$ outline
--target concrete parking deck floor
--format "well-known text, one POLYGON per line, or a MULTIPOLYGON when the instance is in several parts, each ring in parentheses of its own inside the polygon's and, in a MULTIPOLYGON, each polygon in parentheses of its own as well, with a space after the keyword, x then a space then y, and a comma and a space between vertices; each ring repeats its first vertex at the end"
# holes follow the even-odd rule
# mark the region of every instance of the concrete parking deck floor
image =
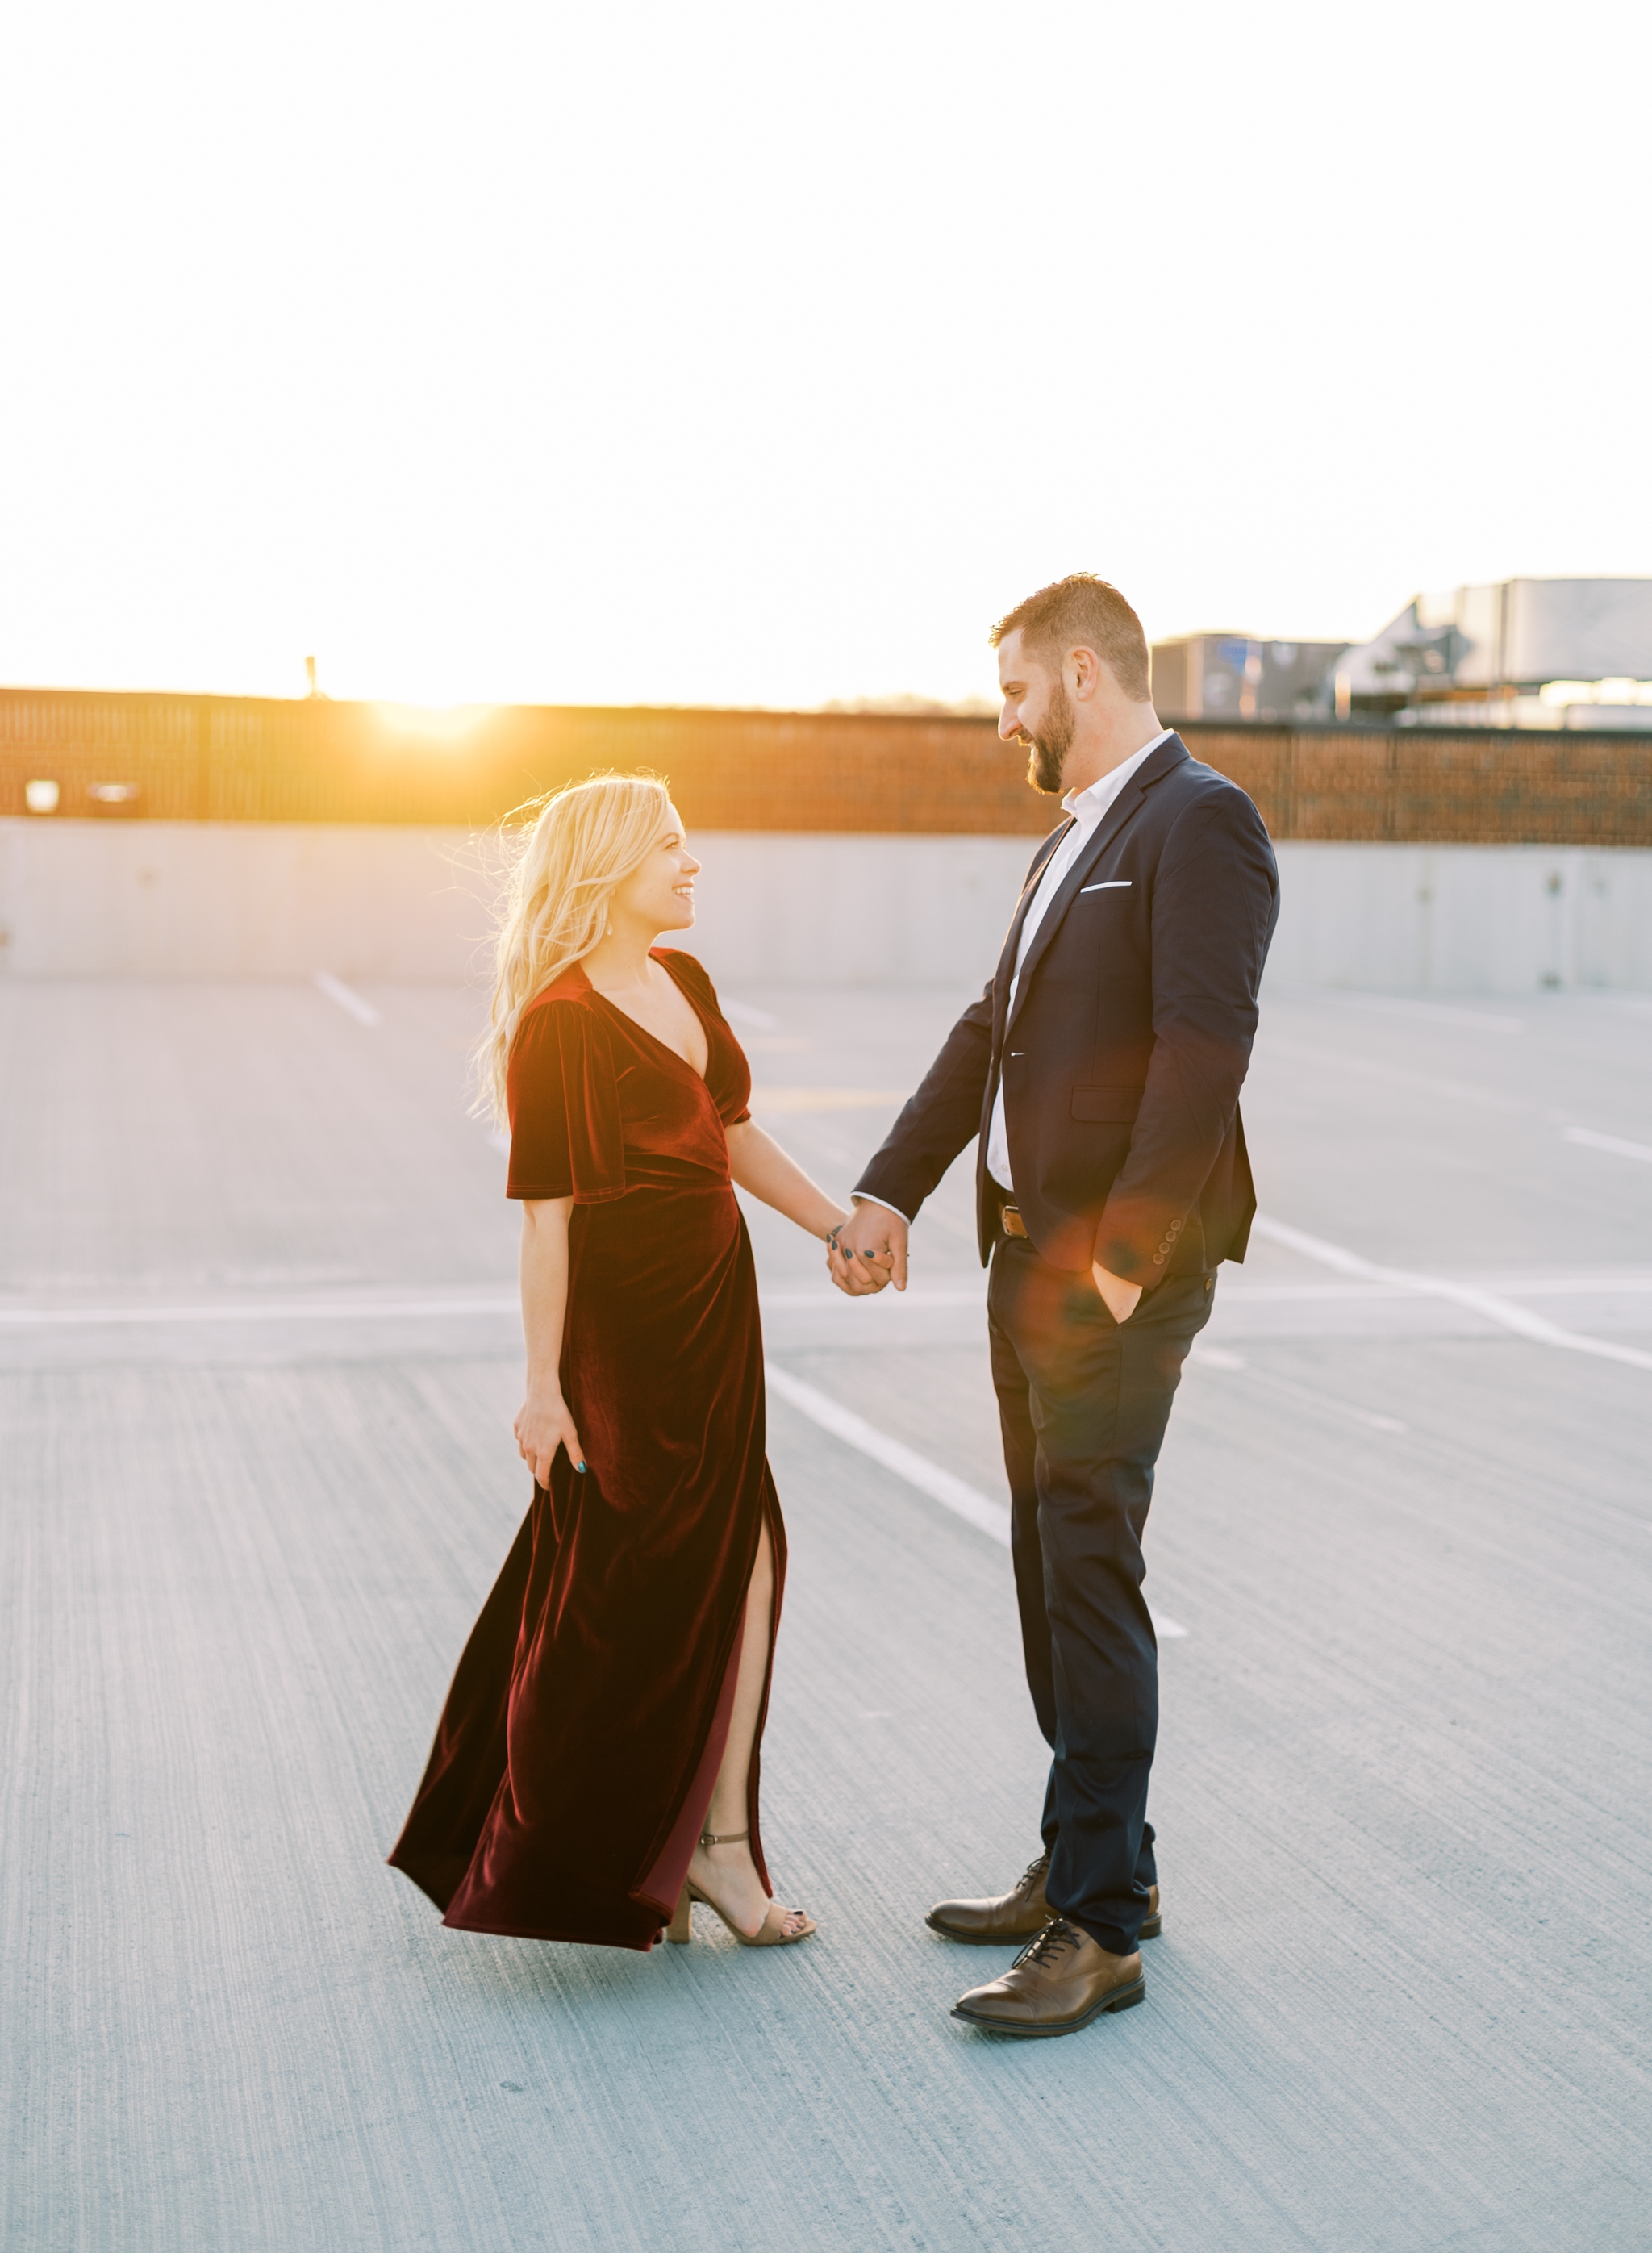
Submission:
MULTIPOLYGON (((0 1890, 5 2244, 37 2253, 485 2253, 1118 2245, 1328 2253, 1589 2253, 1652 2244, 1648 2008, 1652 1898, 1648 1630, 1652 1563, 1652 1000, 1552 995, 1523 1005, 1274 995, 1246 1109, 1269 1235, 1224 1280, 1173 1424, 1149 1531, 1150 1596, 1170 1620, 1154 1814, 1161 1831, 1166 1933, 1147 1949, 1148 2006, 1053 2044, 996 2043, 949 2019, 951 2000, 996 1963, 924 1929, 931 1898, 1007 1884, 1034 1852, 1043 1759, 1020 1680, 1006 1552, 986 1532, 798 1407, 819 1394, 993 1505, 1003 1500, 964 1181, 957 1168, 917 1230, 911 1294, 854 1306, 829 1295, 815 1246, 756 1216, 770 1357, 794 1390, 772 1400, 771 1450, 794 1549, 765 1768, 767 1830, 780 1887, 820 1919, 817 1941, 758 1963, 703 1924, 695 1947, 644 1957, 454 1935, 382 1860, 419 1774, 450 1666, 526 1499, 508 1430, 519 1376, 502 1162, 460 1092, 475 999, 443 989, 372 989, 366 1015, 310 987, 0 987, 0 1606, 7 1739, 0 1890)), ((956 995, 737 993, 771 1126, 839 1189, 917 1077, 956 995)))

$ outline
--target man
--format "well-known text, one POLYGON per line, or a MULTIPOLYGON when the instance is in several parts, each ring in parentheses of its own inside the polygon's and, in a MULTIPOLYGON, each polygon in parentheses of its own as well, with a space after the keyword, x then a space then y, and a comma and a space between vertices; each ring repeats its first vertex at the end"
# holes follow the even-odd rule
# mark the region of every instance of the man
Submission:
POLYGON ((1142 1538, 1158 1456, 1183 1361, 1210 1312, 1216 1265, 1244 1255, 1255 1202, 1237 1103, 1257 1024, 1258 985, 1277 912, 1277 870, 1265 828, 1251 800, 1161 727, 1151 702, 1148 651, 1138 617, 1113 587, 1081 573, 1032 595, 993 629, 1003 701, 999 734, 1029 749, 1031 782, 1063 798, 1066 818, 1035 852, 993 980, 961 1017, 855 1189, 855 1214, 833 1253, 833 1275, 851 1294, 906 1280, 908 1226, 956 1154, 978 1133, 977 1202, 993 1371, 1012 1501, 1012 1550, 1028 1686, 1053 1756, 1042 1818, 1043 1853, 1005 1896, 939 1903, 928 1923, 960 1942, 1029 1942, 1006 1975, 963 1996, 953 2014, 1007 2034, 1062 2035, 1144 1997, 1140 1940, 1160 1930, 1159 1894, 1146 1796, 1157 1724, 1157 1644, 1143 1593, 1142 1538))

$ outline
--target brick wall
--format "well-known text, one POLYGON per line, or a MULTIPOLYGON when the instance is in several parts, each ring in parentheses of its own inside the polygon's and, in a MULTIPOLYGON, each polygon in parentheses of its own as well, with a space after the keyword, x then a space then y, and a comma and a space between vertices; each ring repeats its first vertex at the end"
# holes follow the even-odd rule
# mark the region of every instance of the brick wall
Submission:
POLYGON ((1652 733, 1448 729, 1223 729, 1189 722, 1180 729, 1195 754, 1238 782, 1255 799, 1275 837, 1302 840, 1429 843, 1523 843, 1564 845, 1652 845, 1652 733))
MULTIPOLYGON (((669 778, 687 823, 701 830, 1042 834, 1053 807, 1026 786, 1021 755, 999 743, 991 721, 882 715, 591 708, 495 708, 450 738, 426 734, 371 704, 36 690, 0 690, 0 814, 22 814, 25 780, 56 780, 61 816, 229 820, 484 826, 526 799, 603 766, 654 768, 669 778), (115 805, 89 795, 103 785, 127 785, 136 795, 115 805)), ((1319 840, 1652 845, 1652 735, 1230 728, 1189 723, 1181 729, 1192 750, 1251 792, 1276 836, 1319 840)))

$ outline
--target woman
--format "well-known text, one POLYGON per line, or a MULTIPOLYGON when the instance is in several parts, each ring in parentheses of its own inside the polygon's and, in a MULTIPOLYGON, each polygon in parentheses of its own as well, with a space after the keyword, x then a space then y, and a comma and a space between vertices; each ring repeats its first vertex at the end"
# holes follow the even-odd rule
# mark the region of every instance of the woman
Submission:
POLYGON ((638 1948, 691 1938, 691 1902, 704 1901, 746 1945, 784 1945, 816 1930, 805 1914, 773 1904, 758 1830, 758 1753, 785 1566, 784 1531, 764 1451, 764 1392, 756 1273, 734 1182, 828 1243, 848 1218, 749 1118, 748 1065, 697 960, 652 941, 693 924, 694 861, 663 782, 610 773, 561 792, 542 806, 520 854, 499 939, 491 1028, 478 1052, 484 1099, 512 1127, 508 1195, 523 1201, 521 1287, 528 1385, 514 1433, 536 1482, 533 1505, 460 1661, 425 1776, 391 1862, 415 1880, 457 1929, 638 1948))

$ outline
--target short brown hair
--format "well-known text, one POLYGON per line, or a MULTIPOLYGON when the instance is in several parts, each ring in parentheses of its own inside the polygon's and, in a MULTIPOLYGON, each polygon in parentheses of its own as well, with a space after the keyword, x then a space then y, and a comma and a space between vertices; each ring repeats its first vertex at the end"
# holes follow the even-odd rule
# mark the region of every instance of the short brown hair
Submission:
POLYGON ((1126 698, 1144 703, 1151 700, 1150 658, 1145 633, 1136 613, 1115 587, 1089 573, 1075 573, 1043 588, 1021 602, 993 627, 988 640, 995 649, 1010 632, 1021 631, 1028 646, 1044 651, 1055 644, 1062 655, 1077 647, 1091 648, 1109 666, 1126 698))

